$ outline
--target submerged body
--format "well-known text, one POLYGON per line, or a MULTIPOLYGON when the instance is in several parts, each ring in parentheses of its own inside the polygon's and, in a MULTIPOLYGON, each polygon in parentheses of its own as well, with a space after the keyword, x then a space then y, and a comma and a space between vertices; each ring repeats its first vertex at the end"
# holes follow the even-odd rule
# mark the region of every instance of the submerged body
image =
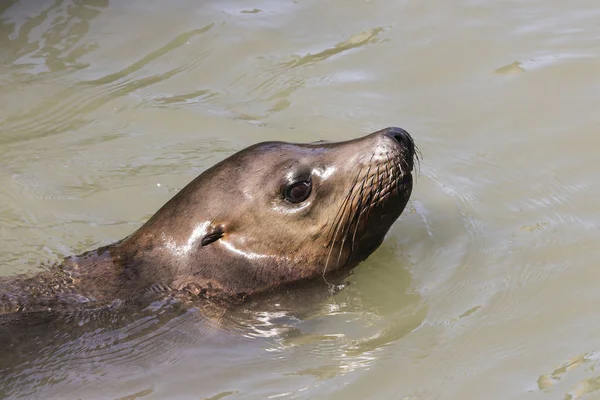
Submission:
POLYGON ((62 263, 34 276, 19 276, 0 279, 0 314, 51 310, 56 311, 87 307, 98 307, 145 294, 159 292, 182 298, 203 297, 239 301, 249 296, 353 267, 370 255, 381 243, 388 230, 404 209, 412 191, 412 173, 415 157, 415 144, 407 132, 399 128, 388 128, 357 139, 338 143, 321 142, 302 144, 267 142, 257 144, 238 152, 205 171, 180 191, 135 232, 119 242, 76 256, 66 258, 62 263))

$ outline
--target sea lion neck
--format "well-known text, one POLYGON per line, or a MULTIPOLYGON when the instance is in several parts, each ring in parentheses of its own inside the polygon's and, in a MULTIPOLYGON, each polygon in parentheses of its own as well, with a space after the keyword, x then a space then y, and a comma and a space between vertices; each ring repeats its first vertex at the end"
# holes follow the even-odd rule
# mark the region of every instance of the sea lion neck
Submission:
POLYGON ((133 287, 128 287, 121 278, 122 272, 119 265, 115 263, 107 250, 108 246, 76 256, 67 257, 59 264, 54 265, 34 275, 23 274, 8 278, 0 281, 0 315, 18 311, 29 312, 70 309, 83 306, 104 303, 118 298, 122 298, 121 293, 132 292, 133 287))

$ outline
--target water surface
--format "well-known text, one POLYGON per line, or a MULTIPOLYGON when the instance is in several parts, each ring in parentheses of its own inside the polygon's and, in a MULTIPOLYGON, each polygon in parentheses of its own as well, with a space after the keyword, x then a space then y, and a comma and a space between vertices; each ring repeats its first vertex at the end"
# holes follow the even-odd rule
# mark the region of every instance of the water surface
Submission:
POLYGON ((425 156, 411 202, 378 251, 347 279, 347 287, 334 295, 314 289, 275 308, 249 310, 256 323, 239 318, 235 329, 222 330, 199 312, 158 311, 121 327, 105 328, 51 347, 5 380, 5 396, 28 398, 164 399, 600 399, 600 323, 598 307, 600 303, 600 211, 599 137, 600 5, 593 1, 352 0, 300 1, 19 0, 0 4, 0 275, 33 270, 45 263, 126 237, 184 185, 209 166, 251 143, 272 139, 292 141, 345 140, 394 124, 410 131, 425 156))

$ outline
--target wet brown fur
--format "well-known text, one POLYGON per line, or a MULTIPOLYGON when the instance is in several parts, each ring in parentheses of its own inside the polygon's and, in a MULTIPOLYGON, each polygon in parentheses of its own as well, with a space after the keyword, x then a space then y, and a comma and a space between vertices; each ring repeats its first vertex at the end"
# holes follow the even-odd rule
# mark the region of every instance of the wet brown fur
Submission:
POLYGON ((238 152, 207 170, 180 191, 135 232, 119 242, 76 256, 66 258, 62 263, 36 275, 0 278, 0 314, 93 307, 149 293, 159 293, 182 298, 203 297, 240 301, 249 296, 301 281, 317 278, 332 272, 351 268, 371 254, 380 244, 389 228, 402 212, 412 192, 412 171, 416 157, 414 144, 408 133, 398 128, 388 128, 357 139, 336 143, 295 144, 279 142, 260 143, 238 152), (291 204, 281 197, 281 188, 292 176, 309 172, 313 192, 303 204, 291 204))

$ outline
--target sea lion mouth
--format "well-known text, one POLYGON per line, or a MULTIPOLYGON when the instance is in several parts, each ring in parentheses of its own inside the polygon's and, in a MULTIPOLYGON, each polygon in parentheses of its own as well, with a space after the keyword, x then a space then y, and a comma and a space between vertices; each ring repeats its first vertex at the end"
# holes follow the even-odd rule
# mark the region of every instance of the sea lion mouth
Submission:
POLYGON ((354 177, 353 182, 339 208, 327 234, 327 245, 330 249, 325 265, 324 274, 330 266, 339 267, 345 248, 350 248, 346 260, 352 258, 358 240, 367 226, 372 231, 387 230, 391 224, 402 212, 412 189, 412 171, 419 165, 420 153, 411 136, 404 130, 400 128, 388 128, 383 135, 394 140, 392 145, 390 141, 370 155, 369 162, 359 167, 354 177))

